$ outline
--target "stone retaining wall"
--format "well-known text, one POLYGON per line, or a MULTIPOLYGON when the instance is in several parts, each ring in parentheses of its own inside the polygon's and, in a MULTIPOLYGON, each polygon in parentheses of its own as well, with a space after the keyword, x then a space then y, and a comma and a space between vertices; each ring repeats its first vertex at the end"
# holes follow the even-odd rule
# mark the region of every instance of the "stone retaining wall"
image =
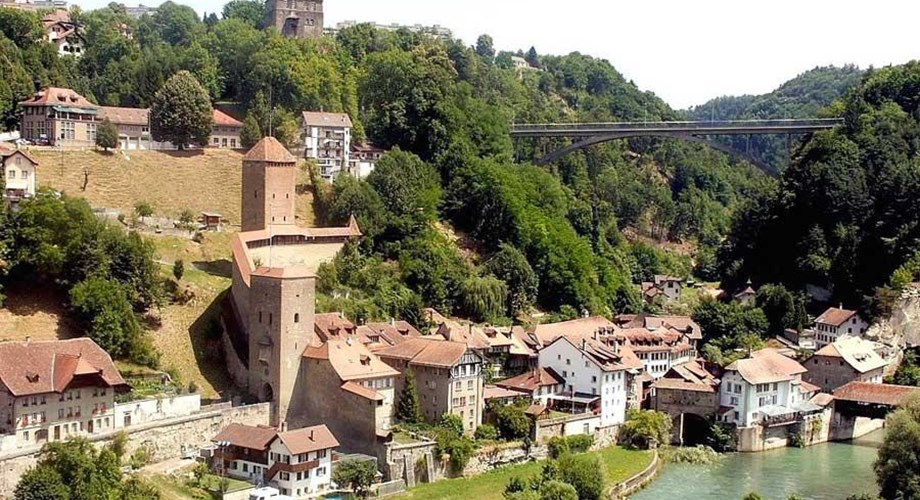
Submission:
POLYGON ((653 479, 660 469, 662 465, 656 450, 651 464, 641 472, 611 488, 608 496, 612 499, 624 498, 643 487, 653 479))
MULTIPOLYGON (((223 405, 216 408, 205 407, 197 414, 166 420, 150 422, 123 429, 128 435, 126 454, 131 456, 138 448, 145 447, 151 452, 151 461, 157 461, 181 456, 183 450, 190 446, 197 447, 208 444, 211 438, 226 426, 232 423, 239 423, 249 425, 269 425, 269 403, 228 408, 223 405)), ((0 455, 0 498, 6 498, 12 495, 16 484, 24 473, 37 462, 39 449, 33 448, 0 455)), ((106 445, 119 432, 111 432, 86 437, 98 445, 106 445)))

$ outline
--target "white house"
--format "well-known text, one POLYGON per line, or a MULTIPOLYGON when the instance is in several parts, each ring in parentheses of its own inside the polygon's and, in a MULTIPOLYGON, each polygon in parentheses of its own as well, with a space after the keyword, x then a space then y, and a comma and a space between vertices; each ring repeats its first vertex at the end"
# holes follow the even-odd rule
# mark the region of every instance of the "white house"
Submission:
POLYGON ((564 380, 563 394, 552 395, 548 398, 553 406, 567 408, 579 406, 600 416, 600 426, 606 426, 624 423, 628 398, 634 397, 632 380, 634 375, 641 373, 643 364, 628 347, 607 346, 595 339, 587 336, 575 337, 561 336, 539 352, 539 368, 551 369, 564 380))
POLYGON ((304 157, 316 160, 320 168, 322 177, 331 180, 344 170, 348 169, 350 164, 352 124, 350 117, 344 113, 310 112, 304 112, 302 118, 302 135, 304 147, 304 157))
POLYGON ((654 303, 662 299, 665 302, 680 302, 682 294, 683 281, 681 278, 664 275, 655 275, 652 282, 643 282, 640 286, 643 297, 648 303, 654 303))
POLYGON ((4 177, 5 189, 3 196, 14 203, 23 198, 35 196, 37 183, 36 178, 38 163, 34 158, 25 151, 0 148, 0 165, 4 177))
POLYGON ((799 407, 816 393, 819 388, 802 380, 802 374, 808 371, 801 364, 773 349, 765 349, 755 352, 749 357, 735 362, 726 367, 720 389, 721 421, 734 423, 740 427, 747 427, 766 422, 772 424, 790 424, 796 421, 799 407))
POLYGON ((830 307, 816 319, 814 329, 816 337, 816 346, 820 348, 835 341, 840 337, 845 336, 863 336, 868 328, 868 323, 862 319, 856 311, 830 307))
POLYGON ((325 425, 313 426, 290 431, 279 432, 269 427, 231 424, 211 440, 218 448, 213 454, 215 470, 232 477, 257 484, 266 484, 278 489, 281 494, 297 498, 313 498, 329 490, 331 482, 333 450, 340 444, 325 425))

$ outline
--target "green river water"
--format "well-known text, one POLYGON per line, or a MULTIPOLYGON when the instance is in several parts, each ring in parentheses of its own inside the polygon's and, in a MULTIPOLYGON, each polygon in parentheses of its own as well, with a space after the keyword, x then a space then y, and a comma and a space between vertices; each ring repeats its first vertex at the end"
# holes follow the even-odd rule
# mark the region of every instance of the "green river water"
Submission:
POLYGON ((756 491, 769 499, 785 500, 789 495, 795 493, 806 499, 844 499, 850 495, 862 493, 878 493, 872 466, 883 436, 883 431, 877 431, 852 442, 842 443, 826 443, 802 449, 788 448, 759 453, 731 454, 711 465, 668 464, 647 488, 629 497, 633 500, 704 500, 713 499, 740 500, 747 492, 756 491))

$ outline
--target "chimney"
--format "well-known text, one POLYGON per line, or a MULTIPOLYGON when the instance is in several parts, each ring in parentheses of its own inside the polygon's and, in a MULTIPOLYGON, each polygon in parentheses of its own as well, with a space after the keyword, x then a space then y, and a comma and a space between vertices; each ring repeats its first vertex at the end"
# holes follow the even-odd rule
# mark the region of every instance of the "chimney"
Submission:
POLYGON ((314 441, 314 430, 312 429, 310 430, 309 439, 312 441, 314 441))
POLYGON ((600 340, 599 339, 599 329, 594 331, 593 338, 596 341, 600 340))
POLYGON ((583 338, 582 341, 581 348, 582 350, 586 350, 587 346, 587 339, 583 338))
POLYGON ((280 425, 280 432, 286 432, 287 430, 287 423, 286 421, 282 421, 280 425))
POLYGON ((391 326, 395 326, 396 321, 394 317, 392 317, 391 316, 390 321, 391 326))
POLYGON ((582 311, 582 317, 585 318, 589 318, 590 314, 590 313, 585 307, 582 311))

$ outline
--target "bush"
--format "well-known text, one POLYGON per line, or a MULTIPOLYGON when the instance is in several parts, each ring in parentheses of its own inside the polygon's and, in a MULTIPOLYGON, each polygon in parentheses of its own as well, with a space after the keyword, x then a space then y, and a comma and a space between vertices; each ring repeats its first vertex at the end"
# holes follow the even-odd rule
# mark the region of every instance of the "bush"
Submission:
POLYGON ((502 439, 509 440, 523 439, 525 437, 530 435, 531 429, 531 420, 526 414, 526 402, 509 405, 497 405, 492 407, 492 411, 496 416, 497 429, 502 439))
POLYGON ((154 212, 153 208, 151 204, 145 201, 141 201, 135 204, 135 213, 140 217, 148 217, 152 216, 154 212))
POLYGON ((184 267, 184 262, 181 258, 175 261, 172 269, 173 275, 177 281, 181 281, 184 275, 185 265, 184 267))
POLYGON ((579 500, 598 500, 603 497, 605 488, 603 463, 595 456, 583 455, 575 455, 567 454, 555 461, 544 474, 547 480, 559 480, 573 486, 577 492, 579 500))
POLYGON ((489 424, 483 424, 476 428, 475 435, 476 440, 494 440, 498 439, 498 431, 493 425, 489 424))
POLYGON ((188 393, 191 394, 195 394, 198 392, 199 388, 196 382, 194 381, 190 381, 188 385, 188 393))
POLYGON ((548 481, 539 489, 540 500, 579 500, 579 494, 575 487, 569 484, 559 481, 548 481))
POLYGON ((556 436, 550 439, 548 445, 550 458, 558 458, 569 453, 582 453, 588 451, 593 444, 594 439, 593 435, 584 435, 560 436, 556 436))
POLYGON ((670 438, 671 420, 667 413, 651 410, 630 410, 627 416, 627 421, 623 425, 621 431, 621 438, 629 447, 647 449, 654 443, 659 444, 667 444, 670 438))
POLYGON ((452 433, 456 436, 461 436, 464 432, 462 418, 458 415, 446 413, 442 415, 439 425, 442 428, 452 433))
POLYGON ((359 498, 364 498, 368 496, 370 487, 376 479, 377 473, 374 462, 354 460, 344 460, 335 467, 333 474, 333 481, 341 486, 348 486, 359 498))

